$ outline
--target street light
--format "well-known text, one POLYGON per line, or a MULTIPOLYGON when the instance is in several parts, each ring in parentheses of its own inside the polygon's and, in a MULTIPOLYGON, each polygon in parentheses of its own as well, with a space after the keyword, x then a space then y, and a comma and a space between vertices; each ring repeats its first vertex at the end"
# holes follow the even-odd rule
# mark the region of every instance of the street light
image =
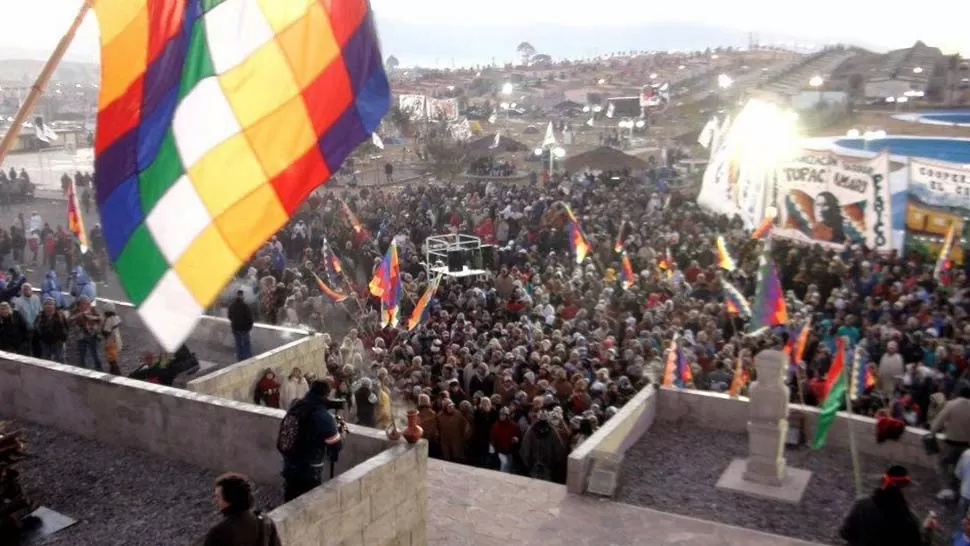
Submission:
POLYGON ((921 67, 918 66, 913 68, 913 73, 917 74, 921 74, 923 71, 922 67, 921 67))
MULTIPOLYGON (((566 154, 565 149, 554 144, 548 148, 549 156, 549 173, 551 178, 554 168, 554 159, 562 159, 566 154)), ((535 148, 534 153, 537 157, 541 157, 546 151, 548 149, 540 148, 535 148)))
POLYGON ((505 95, 511 95, 514 89, 514 85, 510 82, 507 82, 503 84, 502 89, 502 93, 505 95))

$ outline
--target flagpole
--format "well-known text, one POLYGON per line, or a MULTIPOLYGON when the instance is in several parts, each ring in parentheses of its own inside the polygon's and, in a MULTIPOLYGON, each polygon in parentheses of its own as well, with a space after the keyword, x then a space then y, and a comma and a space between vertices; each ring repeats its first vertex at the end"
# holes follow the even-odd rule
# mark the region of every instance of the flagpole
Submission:
POLYGON ((67 31, 61 39, 32 86, 26 98, 18 110, 10 127, 0 142, 0 164, 3 164, 6 155, 21 132, 23 124, 34 108, 44 89, 74 38, 78 29, 92 6, 94 0, 82 0, 81 7, 67 31))
POLYGON ((855 484, 856 498, 861 498, 863 495, 863 488, 860 462, 855 439, 854 429, 851 418, 853 414, 850 392, 852 388, 850 375, 848 373, 849 366, 843 365, 842 370, 843 378, 848 386, 845 390, 845 395, 846 411, 850 417, 847 422, 849 441, 850 453, 852 461, 854 482, 855 484))

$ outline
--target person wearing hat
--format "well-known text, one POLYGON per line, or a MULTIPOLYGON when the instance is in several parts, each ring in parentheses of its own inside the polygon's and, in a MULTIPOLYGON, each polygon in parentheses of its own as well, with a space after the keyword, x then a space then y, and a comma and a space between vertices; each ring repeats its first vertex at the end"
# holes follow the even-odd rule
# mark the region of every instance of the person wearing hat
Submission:
POLYGON ((35 333, 40 345, 40 358, 64 363, 64 347, 68 337, 68 325, 66 320, 56 307, 55 300, 50 296, 43 298, 42 309, 35 322, 35 333))
POLYGON ((466 418, 461 412, 456 410, 455 402, 449 398, 442 400, 442 411, 437 415, 437 419, 442 459, 452 462, 465 462, 465 444, 471 434, 471 428, 466 418))
POLYGON ((518 450, 518 446, 520 439, 520 433, 518 425, 511 418, 509 409, 503 406, 498 413, 498 419, 492 426, 490 434, 490 448, 497 454, 500 464, 499 471, 508 473, 512 473, 512 462, 514 459, 514 452, 518 450))
POLYGON ((930 430, 934 434, 942 431, 945 435, 944 441, 940 444, 939 467, 943 488, 936 497, 941 500, 951 500, 956 496, 955 491, 959 489, 959 482, 953 473, 953 469, 963 452, 970 448, 970 385, 964 384, 959 387, 958 396, 945 404, 940 412, 933 421, 930 430))
POLYGON ((840 530, 840 536, 847 541, 850 546, 920 546, 931 543, 933 533, 939 529, 939 522, 933 512, 921 523, 911 511, 902 490, 912 481, 908 472, 903 466, 894 465, 889 467, 883 477, 881 485, 870 496, 857 500, 853 505, 840 530))

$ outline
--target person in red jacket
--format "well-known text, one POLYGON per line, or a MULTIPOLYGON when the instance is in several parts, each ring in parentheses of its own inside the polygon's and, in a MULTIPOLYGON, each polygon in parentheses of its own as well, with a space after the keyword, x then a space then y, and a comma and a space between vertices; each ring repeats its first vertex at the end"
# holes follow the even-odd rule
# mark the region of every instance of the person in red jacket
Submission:
POLYGON ((493 425, 490 434, 490 442, 492 447, 499 458, 500 462, 500 471, 508 473, 511 473, 511 465, 513 452, 517 447, 520 437, 520 431, 518 425, 509 419, 509 409, 504 407, 499 412, 499 418, 493 425))

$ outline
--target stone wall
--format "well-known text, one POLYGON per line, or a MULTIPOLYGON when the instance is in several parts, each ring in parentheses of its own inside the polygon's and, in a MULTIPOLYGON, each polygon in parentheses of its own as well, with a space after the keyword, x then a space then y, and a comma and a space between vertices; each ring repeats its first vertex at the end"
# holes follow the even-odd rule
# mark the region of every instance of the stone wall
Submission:
MULTIPOLYGON (((217 364, 228 364, 235 363, 235 345, 228 319, 220 317, 203 316, 186 343, 190 350, 201 360, 217 364)), ((310 335, 306 330, 290 328, 257 323, 251 332, 251 343, 254 356, 310 335)), ((111 301, 122 319, 124 329, 136 328, 147 330, 136 309, 130 303, 98 298, 101 301, 111 301)), ((141 348, 145 351, 161 352, 160 346, 154 343, 153 346, 141 348)))
POLYGON ((428 495, 427 463, 428 459, 427 442, 422 441, 413 446, 398 444, 365 461, 318 488, 272 511, 269 515, 277 525, 284 546, 386 546, 423 546, 427 545, 428 495))
POLYGON ((303 337, 277 348, 268 351, 241 362, 209 371, 187 383, 186 388, 193 392, 221 397, 241 402, 252 403, 256 384, 262 377, 266 369, 272 369, 281 383, 295 367, 299 367, 304 373, 312 373, 320 377, 327 375, 325 363, 326 346, 322 335, 312 335, 308 337, 303 337))
MULTIPOLYGON (((656 415, 659 420, 669 421, 739 433, 747 433, 748 409, 748 399, 744 397, 736 398, 720 393, 661 387, 658 393, 656 415)), ((826 449, 848 450, 850 424, 854 435, 857 448, 860 453, 879 457, 905 464, 913 464, 930 468, 936 468, 935 459, 926 455, 920 441, 926 430, 909 427, 899 441, 888 441, 878 445, 875 440, 875 419, 840 412, 828 433, 826 449)), ((814 435, 819 413, 818 408, 791 404, 790 413, 800 412, 805 418, 805 434, 809 442, 814 435)))
MULTIPOLYGON (((272 484, 280 482, 281 459, 276 449, 276 439, 283 410, 266 408, 36 359, 0 352, 0 416, 38 423, 104 442, 123 445, 219 472, 234 471, 246 474, 258 482, 272 484)), ((380 453, 390 445, 384 434, 375 430, 352 425, 335 472, 340 473, 380 453)))
POLYGON ((655 419, 657 412, 657 398, 655 389, 651 384, 642 390, 591 436, 569 454, 567 470, 567 488, 570 493, 581 494, 585 492, 589 473, 595 458, 605 456, 621 456, 649 430, 655 419))

